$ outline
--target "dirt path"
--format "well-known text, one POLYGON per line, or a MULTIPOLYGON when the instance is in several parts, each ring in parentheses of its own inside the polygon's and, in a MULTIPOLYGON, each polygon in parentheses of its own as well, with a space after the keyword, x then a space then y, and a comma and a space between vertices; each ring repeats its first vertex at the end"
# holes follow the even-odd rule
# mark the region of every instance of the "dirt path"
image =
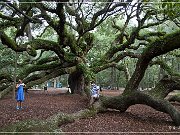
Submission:
MULTIPOLYGON (((166 132, 175 133, 180 132, 180 127, 175 127, 173 124, 171 118, 167 114, 159 112, 147 106, 143 105, 134 105, 129 108, 125 113, 120 113, 117 111, 108 112, 96 115, 95 117, 91 117, 87 119, 78 120, 73 123, 67 124, 60 127, 64 132, 92 132, 95 134, 105 133, 109 134, 111 133, 115 134, 118 132, 123 132, 125 135, 129 132, 141 132, 145 133, 150 132, 166 132)), ((47 92, 37 91, 30 91, 26 96, 26 100, 24 104, 24 110, 16 110, 15 108, 16 104, 15 100, 12 99, 10 95, 5 98, 0 100, 0 128, 9 124, 12 123, 27 119, 45 119, 59 112, 69 113, 73 113, 85 108, 86 108, 87 104, 86 98, 78 95, 65 95, 58 91, 51 91, 47 92)), ((111 91, 103 91, 102 94, 105 95, 113 96, 121 93, 121 91, 115 91, 109 90, 111 91)), ((180 104, 174 103, 177 109, 180 110, 180 104)))
POLYGON ((5 98, 0 100, 0 127, 7 125, 7 124, 17 122, 26 119, 45 119, 50 116, 59 112, 69 113, 73 113, 85 108, 87 104, 87 101, 85 97, 82 97, 78 95, 68 95, 62 94, 58 91, 51 92, 35 91, 31 91, 25 95, 24 109, 20 110, 16 110, 16 101, 9 95, 5 98))

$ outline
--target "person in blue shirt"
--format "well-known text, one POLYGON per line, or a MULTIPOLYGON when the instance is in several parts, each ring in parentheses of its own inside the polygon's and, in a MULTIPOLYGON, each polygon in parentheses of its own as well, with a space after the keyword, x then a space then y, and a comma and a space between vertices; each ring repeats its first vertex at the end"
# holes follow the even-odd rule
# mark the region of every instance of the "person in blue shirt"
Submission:
POLYGON ((92 81, 91 88, 91 96, 90 105, 92 105, 95 101, 96 100, 99 98, 99 88, 100 90, 99 86, 98 86, 93 82, 92 81))
POLYGON ((22 103, 24 100, 24 88, 22 87, 25 87, 25 84, 21 82, 23 81, 19 79, 18 84, 16 86, 17 91, 16 96, 17 104, 16 108, 17 110, 22 109, 22 103))

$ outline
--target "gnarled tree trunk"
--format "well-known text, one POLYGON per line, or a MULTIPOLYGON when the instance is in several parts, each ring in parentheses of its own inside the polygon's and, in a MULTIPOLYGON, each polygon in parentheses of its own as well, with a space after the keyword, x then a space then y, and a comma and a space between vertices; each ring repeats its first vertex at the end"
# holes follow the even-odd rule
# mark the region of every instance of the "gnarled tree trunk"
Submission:
POLYGON ((68 82, 69 86, 71 90, 72 94, 83 94, 84 93, 85 85, 85 80, 82 72, 80 71, 76 71, 74 72, 69 75, 68 82))

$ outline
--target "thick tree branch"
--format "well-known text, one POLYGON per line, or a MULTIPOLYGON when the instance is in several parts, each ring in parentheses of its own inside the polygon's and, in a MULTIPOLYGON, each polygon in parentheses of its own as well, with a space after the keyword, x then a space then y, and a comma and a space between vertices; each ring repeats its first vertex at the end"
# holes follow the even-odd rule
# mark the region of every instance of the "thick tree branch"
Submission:
POLYGON ((145 93, 150 95, 156 98, 163 99, 171 92, 175 90, 180 90, 180 77, 174 76, 165 76, 156 84, 155 88, 153 88, 149 91, 146 92, 145 90, 145 93))
POLYGON ((173 33, 168 35, 162 39, 161 40, 157 40, 149 45, 143 52, 136 65, 136 68, 132 76, 125 89, 125 93, 129 93, 129 92, 137 90, 138 87, 140 82, 141 81, 148 66, 150 61, 155 57, 166 53, 175 49, 180 48, 180 45, 178 39, 180 39, 180 30, 177 31, 173 33))
POLYGON ((15 6, 9 2, 6 1, 6 0, 2 0, 8 3, 6 4, 8 5, 13 8, 13 9, 21 14, 31 22, 38 23, 42 24, 42 21, 37 18, 33 18, 27 15, 22 11, 15 6))
POLYGON ((150 66, 155 65, 160 65, 160 67, 164 69, 166 71, 167 71, 168 74, 172 76, 179 76, 180 78, 180 74, 177 72, 173 71, 171 67, 167 66, 169 65, 164 62, 165 61, 159 60, 155 60, 157 61, 152 61, 150 62, 150 66))
POLYGON ((121 60, 126 57, 137 58, 141 57, 140 56, 140 54, 136 54, 132 52, 128 51, 130 52, 124 52, 122 53, 117 55, 116 57, 112 58, 113 59, 109 61, 112 62, 117 62, 117 63, 121 60))
POLYGON ((152 40, 148 39, 148 38, 155 36, 159 37, 164 36, 165 36, 166 32, 150 32, 148 33, 147 33, 143 35, 140 35, 136 38, 139 40, 144 40, 148 42, 152 40))
POLYGON ((2 31, 0 31, 0 38, 3 44, 7 45, 8 47, 17 52, 20 52, 27 51, 30 55, 35 56, 36 56, 36 50, 39 49, 43 49, 47 51, 49 51, 50 50, 55 52, 59 57, 59 58, 63 59, 64 57, 64 50, 61 49, 57 43, 52 41, 39 39, 34 39, 36 40, 31 41, 19 46, 15 43, 15 41, 10 38, 2 31))
POLYGON ((4 15, 1 13, 0 14, 0 18, 5 19, 3 20, 16 21, 20 18, 14 17, 12 17, 4 15))
POLYGON ((140 47, 141 46, 147 46, 148 45, 147 42, 142 42, 140 43, 136 46, 129 46, 128 49, 138 50, 140 47))
POLYGON ((13 81, 13 79, 11 75, 7 73, 0 73, 0 81, 4 80, 4 79, 11 82, 13 81))

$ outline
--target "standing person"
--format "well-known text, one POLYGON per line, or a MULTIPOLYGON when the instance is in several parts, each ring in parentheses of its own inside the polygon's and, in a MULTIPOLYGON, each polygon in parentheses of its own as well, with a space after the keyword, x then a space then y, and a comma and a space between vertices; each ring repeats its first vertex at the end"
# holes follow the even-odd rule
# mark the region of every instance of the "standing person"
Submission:
POLYGON ((92 105, 97 99, 98 101, 99 95, 99 86, 98 86, 93 82, 91 85, 91 96, 90 105, 92 105))
POLYGON ((22 88, 26 85, 25 84, 21 82, 23 81, 19 79, 18 84, 16 86, 17 92, 16 96, 17 104, 16 108, 17 110, 22 109, 22 103, 24 100, 24 89, 22 88))

